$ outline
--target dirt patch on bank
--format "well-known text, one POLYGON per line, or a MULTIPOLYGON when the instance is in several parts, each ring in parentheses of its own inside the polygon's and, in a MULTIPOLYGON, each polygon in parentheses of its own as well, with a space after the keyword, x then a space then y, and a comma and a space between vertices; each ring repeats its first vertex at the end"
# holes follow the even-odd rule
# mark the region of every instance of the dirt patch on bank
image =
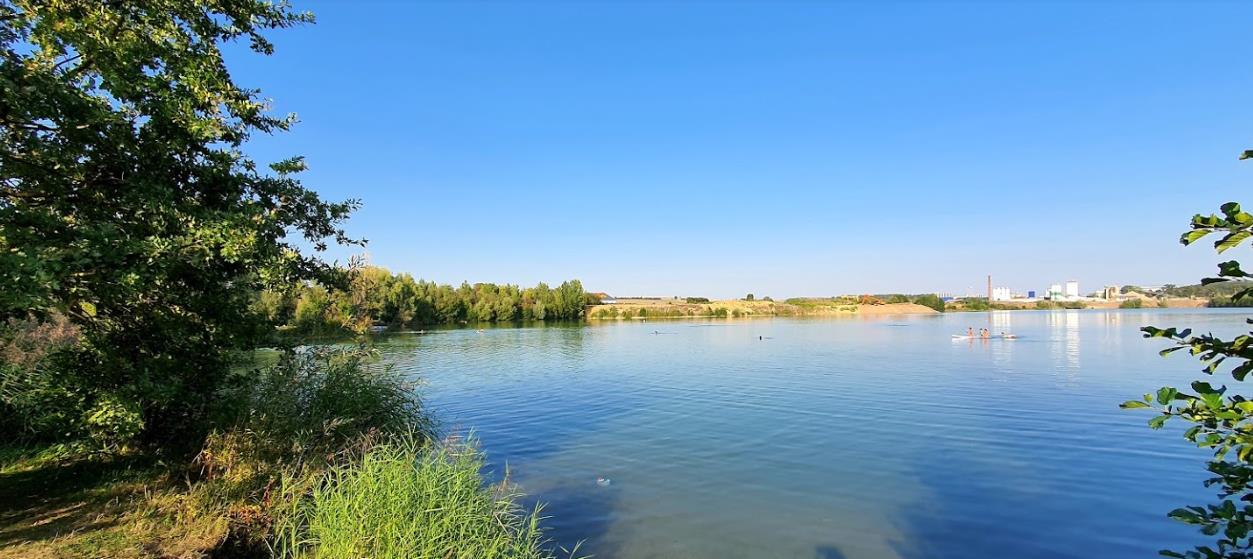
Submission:
POLYGON ((915 303, 888 303, 880 305, 858 305, 856 313, 863 315, 879 315, 902 314, 938 314, 937 310, 915 303))

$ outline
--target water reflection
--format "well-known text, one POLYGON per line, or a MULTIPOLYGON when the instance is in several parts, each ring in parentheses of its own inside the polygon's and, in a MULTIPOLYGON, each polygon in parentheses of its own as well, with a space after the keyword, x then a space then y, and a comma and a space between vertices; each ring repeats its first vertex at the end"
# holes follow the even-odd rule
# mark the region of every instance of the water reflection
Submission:
POLYGON ((1073 310, 1063 310, 1044 313, 1050 331, 1051 351, 1053 358, 1054 372, 1059 375, 1059 383, 1063 386, 1073 386, 1079 377, 1080 361, 1080 331, 1081 311, 1073 310))

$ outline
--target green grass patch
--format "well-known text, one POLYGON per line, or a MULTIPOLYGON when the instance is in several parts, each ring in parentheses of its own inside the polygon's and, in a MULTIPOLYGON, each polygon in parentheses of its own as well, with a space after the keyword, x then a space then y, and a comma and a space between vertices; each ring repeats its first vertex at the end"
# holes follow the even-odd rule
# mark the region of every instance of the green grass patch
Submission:
POLYGON ((517 502, 518 494, 512 491, 507 480, 495 486, 486 485, 480 473, 484 466, 482 455, 467 444, 428 446, 407 437, 371 447, 359 459, 331 468, 311 485, 304 479, 287 479, 283 486, 287 509, 276 529, 278 543, 276 556, 285 559, 406 559, 417 558, 538 559, 552 558, 539 524, 541 509, 525 510, 517 502))

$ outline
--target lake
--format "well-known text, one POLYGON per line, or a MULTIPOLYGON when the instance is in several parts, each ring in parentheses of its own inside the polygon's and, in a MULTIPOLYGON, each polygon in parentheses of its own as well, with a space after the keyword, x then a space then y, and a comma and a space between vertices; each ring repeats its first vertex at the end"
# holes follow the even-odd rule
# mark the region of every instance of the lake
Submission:
POLYGON ((426 401, 449 430, 474 431, 498 479, 507 466, 511 481, 543 503, 554 541, 603 558, 968 558, 1147 557, 1202 541, 1194 529, 1164 517, 1173 507, 1206 502, 1214 495, 1203 487, 1205 453, 1188 445, 1179 426, 1150 431, 1147 410, 1120 410, 1117 404, 1167 384, 1184 386, 1202 374, 1187 354, 1158 357, 1162 341, 1141 339, 1141 325, 1181 326, 1228 335, 1242 331, 1245 314, 1239 310, 1034 311, 836 319, 773 319, 621 322, 388 336, 379 345, 388 361, 423 380, 426 401), (953 341, 969 327, 1017 333, 1018 340, 953 341))

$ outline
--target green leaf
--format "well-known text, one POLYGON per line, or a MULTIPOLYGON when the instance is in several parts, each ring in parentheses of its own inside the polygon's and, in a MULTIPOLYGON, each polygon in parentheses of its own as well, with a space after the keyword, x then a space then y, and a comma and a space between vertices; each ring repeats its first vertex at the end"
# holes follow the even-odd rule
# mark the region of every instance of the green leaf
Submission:
POLYGON ((1149 420, 1148 425, 1153 429, 1160 429, 1164 424, 1171 416, 1163 414, 1155 417, 1149 420))
POLYGON ((1138 400, 1129 400, 1121 404, 1120 403, 1120 408, 1126 409, 1147 408, 1151 406, 1143 401, 1138 400))
POLYGON ((1218 393, 1218 390, 1214 389, 1208 382, 1199 381, 1195 381, 1190 384, 1194 391, 1201 395, 1214 393, 1218 393))
POLYGON ((1217 393, 1207 393, 1201 394, 1201 398, 1208 408, 1212 410, 1216 410, 1222 407, 1223 398, 1221 394, 1217 393))
POLYGON ((1199 514, 1188 508, 1176 508, 1168 513, 1167 516, 1173 519, 1188 523, 1192 523, 1199 520, 1199 514))
POLYGON ((1241 461, 1247 461, 1250 452, 1253 452, 1253 446, 1247 445, 1242 445, 1237 452, 1237 458, 1241 461))
POLYGON ((1248 374, 1253 371, 1253 361, 1247 361, 1232 369, 1232 377, 1239 381, 1244 381, 1248 374))
POLYGON ((1157 401, 1163 404, 1167 404, 1173 401, 1178 392, 1177 389, 1170 387, 1163 387, 1157 391, 1157 401))
POLYGON ((1239 157, 1239 160, 1244 160, 1248 159, 1253 158, 1253 150, 1244 150, 1239 157))
POLYGON ((1253 232, 1245 230, 1240 230, 1227 235, 1220 240, 1215 242, 1214 246, 1220 254, 1225 251, 1238 245, 1251 236, 1253 232))
POLYGON ((1216 215, 1205 216, 1198 214, 1193 216, 1191 223, 1194 228, 1208 228, 1217 227, 1221 221, 1216 215))
POLYGON ((1210 231, 1203 229, 1196 229, 1183 234, 1180 239, 1180 243, 1186 246, 1191 244, 1204 237, 1210 233, 1210 231))

